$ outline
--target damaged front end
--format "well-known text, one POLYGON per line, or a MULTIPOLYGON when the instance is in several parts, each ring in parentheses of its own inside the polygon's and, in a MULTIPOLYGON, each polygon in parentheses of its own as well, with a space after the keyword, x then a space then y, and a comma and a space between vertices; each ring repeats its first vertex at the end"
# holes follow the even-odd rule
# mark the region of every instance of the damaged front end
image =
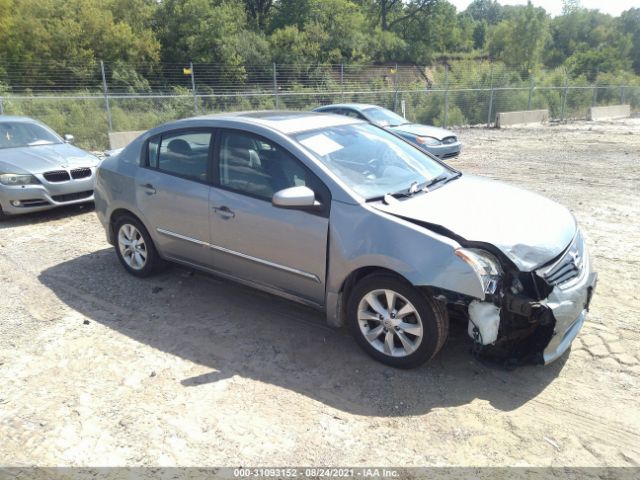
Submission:
POLYGON ((522 364, 527 363, 548 364, 560 357, 568 348, 582 326, 596 285, 597 274, 592 271, 583 237, 578 230, 570 245, 557 257, 545 265, 530 272, 521 272, 498 250, 491 251, 474 248, 461 248, 455 253, 473 268, 484 287, 485 299, 476 299, 443 292, 453 312, 458 312, 468 320, 468 334, 474 341, 474 350, 483 356, 501 360, 510 364, 522 364))

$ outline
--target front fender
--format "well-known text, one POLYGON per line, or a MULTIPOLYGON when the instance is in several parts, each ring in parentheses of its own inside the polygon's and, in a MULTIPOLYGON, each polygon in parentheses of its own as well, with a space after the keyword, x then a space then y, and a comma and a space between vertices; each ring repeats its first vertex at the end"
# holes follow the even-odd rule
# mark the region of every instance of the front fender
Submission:
POLYGON ((392 271, 400 275, 416 286, 428 286, 455 292, 482 300, 485 298, 483 286, 474 270, 454 252, 460 246, 456 241, 433 232, 425 228, 373 208, 365 204, 353 205, 334 201, 331 208, 326 301, 329 322, 333 324, 340 323, 335 318, 341 293, 345 282, 351 273, 365 267, 375 267, 392 271))

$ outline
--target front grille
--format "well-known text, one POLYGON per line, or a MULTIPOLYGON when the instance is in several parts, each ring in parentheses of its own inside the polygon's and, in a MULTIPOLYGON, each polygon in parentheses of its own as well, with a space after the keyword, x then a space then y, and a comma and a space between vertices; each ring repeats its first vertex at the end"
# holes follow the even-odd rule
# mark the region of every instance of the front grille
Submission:
POLYGON ((88 190, 90 191, 86 191, 68 194, 59 195, 51 196, 57 202, 67 202, 91 197, 93 194, 93 190, 88 190))
POLYGON ((61 182, 70 180, 70 176, 68 172, 64 170, 58 171, 52 171, 44 173, 43 175, 46 180, 53 183, 57 182, 61 182))
POLYGON ((450 152, 452 153, 447 153, 440 156, 439 158, 444 159, 452 158, 458 156, 460 152, 450 152))
POLYGON ((74 179, 80 179, 90 177, 92 173, 90 168, 86 167, 80 167, 82 168, 78 168, 71 170, 71 177, 74 179))
POLYGON ((584 241, 579 230, 570 246, 560 258, 553 264, 549 267, 540 271, 541 275, 548 284, 553 286, 566 284, 572 280, 580 277, 584 266, 585 258, 585 248, 584 241))
POLYGON ((457 138, 454 136, 448 136, 450 137, 445 137, 442 141, 442 143, 446 145, 448 144, 452 144, 457 142, 457 138))

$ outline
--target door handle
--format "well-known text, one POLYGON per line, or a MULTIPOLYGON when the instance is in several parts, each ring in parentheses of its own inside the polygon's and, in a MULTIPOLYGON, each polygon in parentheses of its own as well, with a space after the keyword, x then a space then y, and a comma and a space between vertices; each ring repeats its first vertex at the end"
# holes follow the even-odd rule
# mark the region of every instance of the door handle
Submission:
POLYGON ((212 207, 214 211, 220 215, 222 217, 226 219, 234 218, 235 217, 235 213, 226 206, 216 207, 214 207, 216 206, 212 207))
POLYGON ((142 187, 147 195, 152 195, 156 193, 156 190, 153 185, 152 185, 148 183, 146 184, 141 184, 140 187, 142 187))

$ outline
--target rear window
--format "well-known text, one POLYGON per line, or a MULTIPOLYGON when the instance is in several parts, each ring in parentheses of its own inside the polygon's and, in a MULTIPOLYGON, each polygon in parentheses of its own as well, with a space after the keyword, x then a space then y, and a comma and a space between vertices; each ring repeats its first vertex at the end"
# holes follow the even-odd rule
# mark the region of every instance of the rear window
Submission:
POLYGON ((167 173, 199 181, 206 181, 209 168, 209 154, 212 137, 212 131, 188 131, 182 130, 178 132, 169 132, 150 140, 148 144, 147 159, 147 165, 151 168, 167 173))

